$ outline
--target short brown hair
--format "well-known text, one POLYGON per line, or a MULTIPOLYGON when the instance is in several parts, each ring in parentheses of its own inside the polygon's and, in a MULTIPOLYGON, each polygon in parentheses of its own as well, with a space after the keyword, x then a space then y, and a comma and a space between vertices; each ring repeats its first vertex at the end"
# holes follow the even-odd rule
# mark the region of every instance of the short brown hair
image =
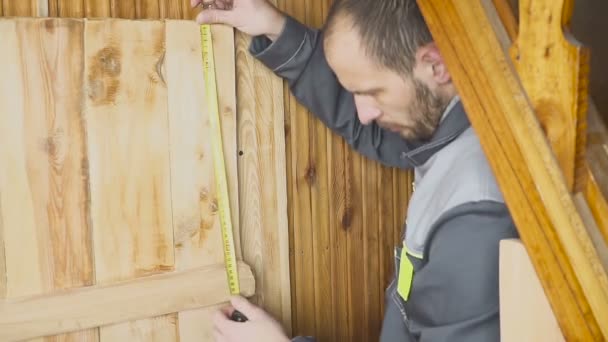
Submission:
POLYGON ((418 48, 433 41, 431 34, 415 0, 334 0, 326 21, 324 31, 326 37, 331 35, 337 17, 345 15, 352 21, 353 28, 357 30, 360 35, 362 44, 367 55, 380 65, 400 73, 411 74, 415 63, 415 54, 418 48))

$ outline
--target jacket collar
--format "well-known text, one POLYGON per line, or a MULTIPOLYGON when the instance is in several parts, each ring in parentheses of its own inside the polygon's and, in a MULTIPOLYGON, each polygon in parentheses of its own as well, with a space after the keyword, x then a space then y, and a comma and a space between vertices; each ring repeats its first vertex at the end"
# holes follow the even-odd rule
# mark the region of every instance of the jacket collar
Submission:
POLYGON ((452 100, 444 112, 441 119, 440 124, 430 141, 426 142, 412 142, 414 148, 402 154, 402 158, 410 161, 415 166, 421 166, 437 152, 450 143, 466 130, 470 127, 470 123, 460 99, 457 95, 452 100))

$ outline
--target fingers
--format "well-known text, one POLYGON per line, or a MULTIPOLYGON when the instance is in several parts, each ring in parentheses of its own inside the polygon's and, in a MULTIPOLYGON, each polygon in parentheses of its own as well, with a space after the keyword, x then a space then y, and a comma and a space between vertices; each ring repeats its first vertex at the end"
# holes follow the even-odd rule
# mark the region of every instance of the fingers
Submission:
POLYGON ((199 3, 203 0, 190 0, 191 6, 191 7, 195 7, 199 5, 199 3))
POLYGON ((195 21, 199 24, 216 24, 216 23, 229 25, 230 26, 234 26, 234 19, 233 12, 220 9, 211 8, 201 11, 197 16, 195 21))
POLYGON ((220 341, 227 340, 233 331, 238 328, 238 323, 231 321, 226 313, 231 308, 224 308, 217 311, 213 314, 212 319, 214 332, 214 336, 220 341))
POLYGON ((231 303, 234 308, 242 313, 250 319, 258 317, 260 312, 259 308, 251 303, 243 297, 239 296, 233 296, 231 299, 231 303))

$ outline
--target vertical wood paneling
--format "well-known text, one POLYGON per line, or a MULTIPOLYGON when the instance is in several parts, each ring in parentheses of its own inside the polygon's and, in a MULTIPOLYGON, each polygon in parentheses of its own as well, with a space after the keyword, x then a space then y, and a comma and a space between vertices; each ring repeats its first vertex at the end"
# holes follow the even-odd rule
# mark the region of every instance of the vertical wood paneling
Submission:
POLYGON ((136 10, 135 0, 110 0, 110 8, 112 17, 128 19, 132 19, 136 18, 136 10))
POLYGON ((110 0, 84 0, 84 5, 86 17, 92 18, 99 17, 99 18, 104 17, 110 17, 111 13, 110 0))
POLYGON ((8 16, 37 16, 38 11, 37 8, 38 4, 37 0, 3 0, 3 15, 8 16))
POLYGON ((135 17, 143 19, 155 19, 160 18, 159 0, 135 0, 135 17))
MULTIPOLYGON (((381 167, 378 163, 362 158, 296 101, 285 86, 287 173, 292 276, 293 334, 315 335, 322 341, 377 340, 381 323, 385 288, 393 274, 393 249, 399 242, 410 189, 409 173, 381 167), (329 250, 324 249, 329 244, 329 250)), ((315 27, 321 27, 332 0, 278 0, 278 7, 306 24, 315 27)))
POLYGON ((85 0, 48 0, 49 8, 49 16, 58 17, 68 17, 81 18, 85 16, 85 0))
MULTIPOLYGON (((333 340, 332 314, 334 309, 331 305, 331 262, 329 216, 329 181, 330 173, 328 168, 327 145, 327 129, 321 121, 314 119, 310 114, 304 114, 310 119, 310 138, 308 147, 310 151, 310 163, 308 168, 307 177, 311 190, 311 223, 312 245, 314 290, 315 326, 317 338, 321 340, 333 340)), ((313 27, 321 27, 326 14, 323 1, 306 1, 306 22, 313 27)))

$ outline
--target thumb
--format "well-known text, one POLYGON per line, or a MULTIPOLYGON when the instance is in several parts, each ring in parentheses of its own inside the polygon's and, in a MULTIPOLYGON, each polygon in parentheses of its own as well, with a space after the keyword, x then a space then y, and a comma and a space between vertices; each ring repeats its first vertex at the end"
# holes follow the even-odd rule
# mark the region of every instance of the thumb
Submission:
POLYGON ((254 305, 242 296, 233 296, 230 301, 235 310, 237 310, 244 314, 249 319, 259 317, 261 309, 254 305))
POLYGON ((205 9, 198 14, 195 21, 199 24, 216 24, 216 23, 229 25, 230 26, 234 26, 233 22, 234 18, 233 12, 229 10, 213 9, 205 9))

